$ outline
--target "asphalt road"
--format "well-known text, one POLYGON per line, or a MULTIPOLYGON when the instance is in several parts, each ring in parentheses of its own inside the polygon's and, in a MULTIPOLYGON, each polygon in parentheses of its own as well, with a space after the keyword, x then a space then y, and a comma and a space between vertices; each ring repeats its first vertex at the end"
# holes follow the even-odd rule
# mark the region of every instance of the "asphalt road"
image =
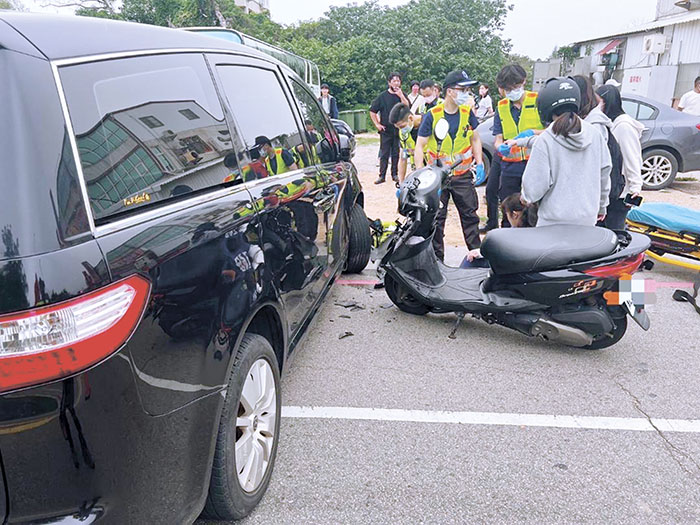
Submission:
MULTIPOLYGON (((394 308, 383 290, 336 283, 283 380, 283 403, 288 417, 283 418, 278 457, 270 487, 258 508, 244 523, 591 523, 700 523, 700 321, 690 305, 671 300, 672 288, 661 288, 649 313, 653 327, 646 333, 631 321, 626 336, 614 347, 599 351, 583 351, 529 339, 509 330, 466 318, 454 339, 449 339, 453 315, 413 317, 394 308), (626 424, 646 424, 650 419, 691 420, 692 432, 624 429, 626 424), (582 416, 580 427, 564 428, 557 423, 538 426, 533 415, 582 416), (459 412, 453 422, 414 422, 435 411, 459 412), (338 407, 333 418, 306 418, 299 407, 315 407, 322 415, 325 407, 338 407), (493 425, 458 419, 463 414, 486 413, 493 425), (609 429, 597 427, 598 418, 615 418, 609 429), (401 410, 376 414, 370 408, 401 410), (346 307, 354 301, 360 308, 346 307)), ((645 276, 661 282, 690 281, 695 274, 659 264, 645 276)), ((351 279, 374 279, 374 271, 366 270, 363 276, 347 276, 351 279)))

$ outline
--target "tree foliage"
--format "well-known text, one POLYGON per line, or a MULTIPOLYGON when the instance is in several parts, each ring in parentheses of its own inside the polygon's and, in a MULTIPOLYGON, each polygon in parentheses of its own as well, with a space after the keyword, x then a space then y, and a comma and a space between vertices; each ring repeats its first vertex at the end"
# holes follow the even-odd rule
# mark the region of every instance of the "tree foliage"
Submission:
POLYGON ((0 9, 9 10, 20 11, 24 11, 24 7, 22 3, 18 0, 0 0, 0 9))
POLYGON ((231 0, 124 0, 119 11, 104 8, 104 4, 113 5, 112 0, 96 0, 92 9, 81 9, 80 14, 111 17, 138 22, 173 27, 202 26, 222 26, 238 30, 289 50, 318 64, 323 81, 327 82, 342 107, 365 106, 386 87, 386 74, 398 71, 406 81, 430 78, 440 82, 452 70, 466 70, 472 78, 492 84, 498 71, 508 59, 509 43, 500 36, 508 8, 505 0, 414 0, 395 8, 379 5, 376 0, 339 7, 331 7, 321 19, 287 26, 277 24, 270 19, 269 14, 247 14, 231 0))

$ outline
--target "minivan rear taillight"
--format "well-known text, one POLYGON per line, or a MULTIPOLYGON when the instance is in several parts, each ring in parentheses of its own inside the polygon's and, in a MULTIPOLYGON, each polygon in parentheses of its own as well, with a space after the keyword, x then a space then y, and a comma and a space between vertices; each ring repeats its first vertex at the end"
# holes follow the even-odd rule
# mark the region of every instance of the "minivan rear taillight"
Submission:
POLYGON ((140 321, 149 297, 150 283, 143 277, 136 275, 68 301, 15 314, 0 316, 0 393, 63 378, 88 368, 114 353, 127 341, 140 321))

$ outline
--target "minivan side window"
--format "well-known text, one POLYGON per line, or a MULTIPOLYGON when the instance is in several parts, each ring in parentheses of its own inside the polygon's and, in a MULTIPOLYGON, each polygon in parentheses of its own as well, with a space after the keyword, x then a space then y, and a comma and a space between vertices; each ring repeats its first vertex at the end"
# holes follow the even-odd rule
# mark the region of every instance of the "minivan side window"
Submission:
MULTIPOLYGON (((304 156, 304 144, 293 113, 278 77, 274 71, 256 67, 237 65, 216 65, 224 94, 229 104, 243 139, 247 147, 251 163, 242 167, 242 178, 246 181, 277 175, 305 167, 304 156)), ((243 164, 245 160, 239 157, 239 161, 243 164)))
POLYGON ((223 184, 234 167, 225 167, 235 161, 235 156, 229 155, 233 149, 231 134, 225 122, 223 112, 203 56, 195 54, 180 54, 119 59, 68 66, 59 69, 77 144, 90 203, 96 223, 117 214, 223 184))
POLYGON ((291 79, 291 84, 300 106, 304 120, 305 132, 309 146, 315 150, 310 152, 314 164, 332 162, 336 161, 338 157, 338 151, 335 146, 339 142, 334 129, 330 126, 326 118, 315 97, 308 89, 294 79, 291 79))

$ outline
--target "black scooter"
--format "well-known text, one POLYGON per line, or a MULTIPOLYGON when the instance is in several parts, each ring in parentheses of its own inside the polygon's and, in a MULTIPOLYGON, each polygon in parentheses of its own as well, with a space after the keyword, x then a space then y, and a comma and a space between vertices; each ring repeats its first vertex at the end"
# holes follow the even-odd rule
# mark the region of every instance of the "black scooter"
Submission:
POLYGON ((619 279, 638 270, 644 261, 644 252, 651 246, 648 237, 639 234, 582 226, 557 226, 492 230, 485 239, 480 251, 490 264, 490 269, 464 269, 448 267, 437 259, 432 246, 435 219, 440 203, 441 188, 450 181, 451 167, 430 166, 417 170, 407 177, 398 190, 399 212, 407 218, 375 252, 379 277, 383 279, 388 296, 401 311, 417 314, 455 312, 458 317, 452 336, 465 314, 514 329, 524 334, 587 349, 599 349, 611 346, 622 338, 627 328, 627 315, 631 316, 645 331, 651 323, 644 309, 629 301, 615 305, 615 294, 618 290, 619 279))

